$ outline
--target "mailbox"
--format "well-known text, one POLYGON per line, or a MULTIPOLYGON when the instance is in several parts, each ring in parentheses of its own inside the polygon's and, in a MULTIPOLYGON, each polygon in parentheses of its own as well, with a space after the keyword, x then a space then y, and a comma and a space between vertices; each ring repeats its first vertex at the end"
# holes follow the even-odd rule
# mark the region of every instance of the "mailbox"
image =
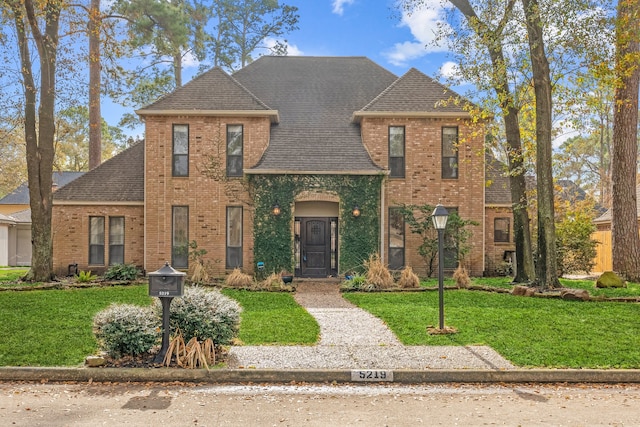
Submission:
POLYGON ((158 270, 150 273, 148 273, 149 279, 149 296, 156 297, 179 297, 183 296, 184 288, 184 281, 186 273, 174 270, 167 261, 164 266, 158 270))

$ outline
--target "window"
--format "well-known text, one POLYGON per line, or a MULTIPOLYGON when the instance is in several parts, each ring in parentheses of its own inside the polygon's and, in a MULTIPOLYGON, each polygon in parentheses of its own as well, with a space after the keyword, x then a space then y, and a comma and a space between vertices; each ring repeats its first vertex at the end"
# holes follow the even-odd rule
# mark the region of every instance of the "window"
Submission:
POLYGON ((232 177, 240 177, 243 173, 243 125, 227 125, 227 176, 232 177))
POLYGON ((91 216, 89 219, 89 265, 104 265, 105 226, 104 217, 91 216))
POLYGON ((510 218, 494 218, 494 242, 510 242, 510 218))
POLYGON ((405 177, 405 130, 404 126, 389 126, 389 161, 390 177, 403 178, 405 177))
POLYGON ((120 264, 124 264, 124 217, 109 217, 109 265, 120 264))
POLYGON ((458 142, 458 127, 442 127, 442 179, 458 179, 458 152, 457 148, 458 142))
POLYGON ((189 136, 189 129, 188 125, 173 125, 173 176, 179 177, 188 176, 189 174, 189 146, 188 142, 189 136))
POLYGON ((241 267, 243 263, 242 256, 242 246, 243 242, 242 235, 242 229, 243 211, 242 207, 234 207, 231 206, 227 207, 226 230, 226 268, 232 268, 241 267))
POLYGON ((389 268, 393 270, 401 269, 405 263, 404 259, 405 239, 405 222, 401 208, 389 208, 389 247, 388 251, 389 255, 389 268))
POLYGON ((174 206, 172 209, 172 266, 175 268, 188 268, 188 225, 189 208, 186 206, 174 206))

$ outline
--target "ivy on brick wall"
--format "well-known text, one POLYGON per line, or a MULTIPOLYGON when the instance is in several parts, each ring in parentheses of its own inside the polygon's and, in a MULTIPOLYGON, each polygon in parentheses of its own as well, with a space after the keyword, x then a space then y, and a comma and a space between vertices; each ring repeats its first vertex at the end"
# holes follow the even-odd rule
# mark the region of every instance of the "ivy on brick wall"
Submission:
POLYGON ((294 201, 296 196, 304 191, 333 193, 338 196, 340 201, 339 234, 339 264, 341 273, 349 271, 363 271, 363 262, 371 254, 379 251, 380 186, 384 176, 380 175, 373 176, 277 175, 250 175, 249 180, 255 210, 254 225, 254 261, 265 262, 265 272, 294 271, 294 255, 292 230, 294 201), (352 214, 352 208, 357 205, 361 209, 361 215, 355 219, 352 214), (281 212, 278 216, 273 215, 272 209, 275 204, 279 205, 281 212))

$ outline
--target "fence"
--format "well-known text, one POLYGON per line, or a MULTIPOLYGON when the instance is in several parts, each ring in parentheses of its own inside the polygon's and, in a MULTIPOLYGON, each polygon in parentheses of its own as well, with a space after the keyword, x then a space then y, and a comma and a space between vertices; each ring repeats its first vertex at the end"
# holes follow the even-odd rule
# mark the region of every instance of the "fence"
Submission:
POLYGON ((613 269, 612 264, 612 235, 610 230, 606 230, 604 231, 596 231, 591 236, 592 240, 599 242, 596 248, 595 264, 593 268, 593 272, 599 272, 610 271, 613 269))

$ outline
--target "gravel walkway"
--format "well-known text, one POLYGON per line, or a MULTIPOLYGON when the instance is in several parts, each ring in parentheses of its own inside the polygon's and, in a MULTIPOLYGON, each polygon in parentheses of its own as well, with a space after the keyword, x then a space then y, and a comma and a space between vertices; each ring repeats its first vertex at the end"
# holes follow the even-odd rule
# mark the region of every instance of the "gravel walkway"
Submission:
POLYGON ((397 338, 380 319, 352 305, 341 296, 338 283, 303 282, 296 284, 297 288, 294 298, 302 306, 317 320, 321 331, 320 342, 314 346, 238 346, 230 348, 229 359, 229 368, 302 369, 501 369, 511 369, 515 367, 488 346, 403 346, 397 338))

